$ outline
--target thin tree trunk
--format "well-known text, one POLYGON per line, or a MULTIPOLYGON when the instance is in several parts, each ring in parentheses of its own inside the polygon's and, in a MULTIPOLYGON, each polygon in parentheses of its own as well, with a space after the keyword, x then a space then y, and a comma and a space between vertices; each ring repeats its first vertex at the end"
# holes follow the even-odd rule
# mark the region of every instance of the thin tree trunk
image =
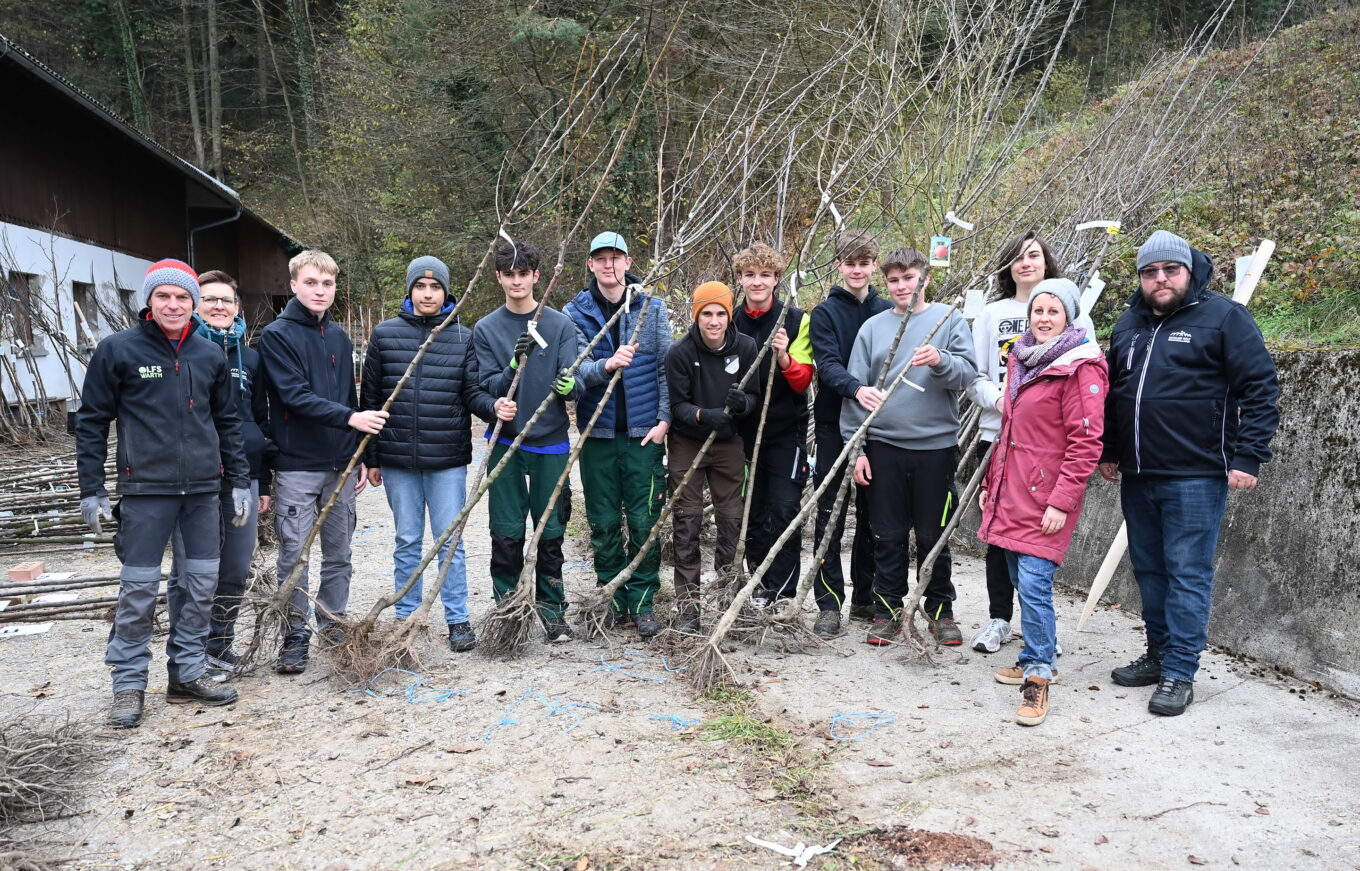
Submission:
POLYGON ((295 161, 297 176, 305 209, 310 211, 311 209, 302 154, 297 135, 297 124, 288 93, 288 86, 280 71, 276 51, 268 29, 268 21, 262 0, 253 0, 259 18, 261 30, 266 43, 276 79, 278 80, 288 122, 290 141, 295 161))
POLYGON ((210 155, 211 161, 209 171, 218 179, 223 179, 221 123, 222 119, 221 98, 221 74, 219 54, 219 36, 217 16, 217 0, 206 0, 206 28, 207 44, 206 67, 207 102, 208 114, 207 121, 210 143, 210 155))
POLYGON ((125 0, 109 0, 109 8, 114 20, 118 36, 131 109, 135 126, 144 131, 148 131, 150 120, 131 24, 125 0))
POLYGON ((182 0, 181 7, 183 30, 184 59, 187 97, 186 101, 189 113, 196 165, 201 168, 206 167, 204 146, 198 98, 198 89, 193 47, 194 42, 193 35, 195 31, 190 12, 190 0, 182 0))

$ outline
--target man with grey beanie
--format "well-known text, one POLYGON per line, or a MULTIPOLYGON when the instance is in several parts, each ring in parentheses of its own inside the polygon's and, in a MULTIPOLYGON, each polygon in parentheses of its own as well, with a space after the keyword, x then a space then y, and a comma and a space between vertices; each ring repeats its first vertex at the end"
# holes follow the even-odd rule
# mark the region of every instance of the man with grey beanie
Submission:
MULTIPOLYGON (((427 514, 432 535, 438 537, 452 522, 465 502, 467 467, 471 460, 471 413, 489 420, 495 413, 487 396, 467 376, 472 354, 471 330, 456 322, 441 329, 391 406, 385 427, 366 447, 365 462, 369 484, 384 487, 395 526, 394 586, 402 590, 420 562, 427 514)), ((432 255, 414 258, 406 269, 406 296, 397 315, 374 326, 363 366, 360 409, 380 409, 424 342, 453 310, 456 302, 449 290, 449 267, 432 255)), ((441 595, 451 650, 470 651, 476 643, 467 608, 467 585, 464 548, 460 540, 450 560, 448 542, 441 548, 436 566, 442 576, 441 595)), ((422 578, 418 578, 408 593, 395 605, 398 619, 406 619, 422 601, 422 578)))
POLYGON ((1148 651, 1133 663, 1113 670, 1113 682, 1123 686, 1158 686, 1148 705, 1152 714, 1180 715, 1193 700, 1193 683, 1207 638, 1216 544, 1229 490, 1253 490, 1262 464, 1271 459, 1270 442, 1278 425, 1276 369, 1260 332, 1245 307, 1209 289, 1213 266, 1211 258, 1171 232, 1159 229, 1139 249, 1137 263, 1140 285, 1115 327, 1108 355, 1110 381, 1100 471, 1108 481, 1121 483, 1121 504, 1128 530, 1130 557, 1141 595, 1148 651))

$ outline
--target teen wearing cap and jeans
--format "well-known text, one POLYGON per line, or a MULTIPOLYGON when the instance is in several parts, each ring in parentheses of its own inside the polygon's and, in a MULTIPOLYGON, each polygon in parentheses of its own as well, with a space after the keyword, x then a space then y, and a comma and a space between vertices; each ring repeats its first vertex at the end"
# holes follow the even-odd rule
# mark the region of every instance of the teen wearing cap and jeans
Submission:
MULTIPOLYGON (((598 585, 607 584, 634 559, 654 526, 666 496, 664 446, 672 415, 663 360, 673 341, 666 302, 639 288, 626 290, 642 280, 628 271, 632 263, 625 238, 615 232, 602 232, 592 241, 587 266, 592 276, 586 286, 562 310, 575 323, 581 343, 587 344, 621 308, 627 307, 577 372, 585 389, 576 404, 578 430, 583 430, 598 408, 613 372, 622 367, 623 373, 582 448, 578 459, 598 585), (640 317, 644 319, 637 342, 627 344, 640 317)), ((634 619, 640 636, 648 639, 661 631, 653 606, 659 587, 660 547, 654 543, 629 580, 617 591, 609 618, 617 625, 634 619)))

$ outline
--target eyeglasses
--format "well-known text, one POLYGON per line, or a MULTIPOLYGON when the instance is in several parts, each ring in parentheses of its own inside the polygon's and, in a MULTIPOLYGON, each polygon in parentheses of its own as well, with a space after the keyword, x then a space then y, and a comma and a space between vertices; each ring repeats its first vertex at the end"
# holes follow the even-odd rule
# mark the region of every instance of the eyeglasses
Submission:
POLYGON ((1160 273, 1169 279, 1174 279, 1178 277, 1185 268, 1184 264, 1174 263, 1161 266, 1150 266, 1137 270, 1140 278, 1148 280, 1155 280, 1160 273))
POLYGON ((227 307, 236 306, 236 298, 204 296, 200 299, 203 305, 209 307, 214 307, 218 306, 227 307))

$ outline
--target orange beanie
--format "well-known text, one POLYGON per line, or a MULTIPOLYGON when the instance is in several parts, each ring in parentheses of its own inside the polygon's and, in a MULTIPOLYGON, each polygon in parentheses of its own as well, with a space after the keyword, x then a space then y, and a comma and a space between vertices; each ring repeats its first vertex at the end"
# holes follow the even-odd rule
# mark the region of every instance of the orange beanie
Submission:
POLYGON ((719 281, 709 281, 698 286, 695 290, 691 299, 692 317, 697 321, 699 313, 705 306, 716 303, 724 308, 730 319, 733 315, 734 294, 729 286, 719 281))

